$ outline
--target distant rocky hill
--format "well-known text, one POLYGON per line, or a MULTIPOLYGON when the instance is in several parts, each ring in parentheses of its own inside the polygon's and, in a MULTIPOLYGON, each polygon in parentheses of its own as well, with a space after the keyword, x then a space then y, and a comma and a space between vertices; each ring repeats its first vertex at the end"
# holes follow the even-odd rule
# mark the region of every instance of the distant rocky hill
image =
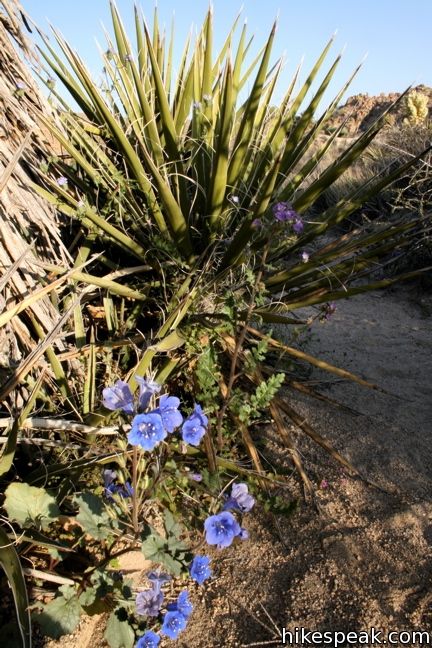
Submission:
MULTIPOLYGON (((394 93, 386 94, 382 93, 374 97, 367 94, 360 94, 349 97, 345 104, 336 110, 330 121, 333 128, 337 127, 346 119, 347 121, 343 128, 345 136, 353 136, 357 133, 366 130, 373 122, 378 117, 400 96, 400 93, 394 93)), ((391 114, 389 118, 391 124, 396 125, 401 124, 406 116, 406 109, 403 101, 391 114)), ((428 96, 429 114, 432 115, 432 88, 424 85, 419 85, 411 90, 416 91, 428 96)))

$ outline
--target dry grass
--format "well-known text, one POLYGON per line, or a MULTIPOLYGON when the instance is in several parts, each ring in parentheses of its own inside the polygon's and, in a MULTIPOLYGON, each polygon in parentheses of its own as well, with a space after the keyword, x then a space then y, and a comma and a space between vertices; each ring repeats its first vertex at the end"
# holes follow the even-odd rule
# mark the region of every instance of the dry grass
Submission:
MULTIPOLYGON (((42 286, 49 284, 48 273, 42 269, 41 262, 70 267, 70 256, 60 237, 60 229, 56 210, 31 191, 30 182, 36 179, 41 164, 47 161, 52 150, 38 124, 40 114, 49 114, 50 107, 46 99, 42 96, 29 72, 28 63, 36 63, 30 44, 25 36, 20 4, 11 0, 3 0, 0 12, 0 216, 1 220, 0 237, 0 312, 11 308, 42 286)), ((37 347, 39 338, 31 324, 31 317, 35 320, 43 335, 47 336, 57 326, 60 316, 47 294, 30 305, 28 309, 0 329, 0 383, 6 383, 18 369, 22 360, 37 347)), ((65 350, 58 337, 53 343, 58 350, 65 350)), ((34 366, 42 367, 46 363, 40 355, 34 366)))

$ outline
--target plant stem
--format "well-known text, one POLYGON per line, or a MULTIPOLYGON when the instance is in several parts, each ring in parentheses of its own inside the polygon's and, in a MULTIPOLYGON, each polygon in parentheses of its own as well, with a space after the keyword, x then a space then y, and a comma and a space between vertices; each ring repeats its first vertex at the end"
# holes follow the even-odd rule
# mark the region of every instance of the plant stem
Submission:
POLYGON ((244 342, 248 328, 248 324, 255 304, 255 299, 258 288, 261 281, 269 248, 268 243, 264 249, 260 268, 257 274, 252 291, 249 306, 244 320, 244 324, 236 342, 231 361, 230 373, 224 401, 217 418, 217 437, 218 449, 221 450, 223 446, 222 429, 222 421, 228 406, 234 382, 238 378, 238 374, 236 373, 238 358, 244 342))
POLYGON ((138 497, 137 488, 138 456, 138 449, 136 446, 133 448, 132 465, 132 490, 133 488, 132 497, 132 520, 134 532, 137 537, 139 529, 138 522, 138 497))

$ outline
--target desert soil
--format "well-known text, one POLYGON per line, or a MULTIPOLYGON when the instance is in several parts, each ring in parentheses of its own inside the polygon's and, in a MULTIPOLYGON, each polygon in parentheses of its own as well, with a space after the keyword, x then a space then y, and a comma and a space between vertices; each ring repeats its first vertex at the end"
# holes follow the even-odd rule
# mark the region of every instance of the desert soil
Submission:
MULTIPOLYGON (((184 648, 226 648, 282 646, 282 629, 306 628, 310 630, 353 632, 375 628, 383 633, 394 631, 432 631, 432 296, 414 284, 361 296, 340 303, 330 321, 317 325, 306 350, 380 385, 388 394, 340 381, 315 368, 308 379, 323 395, 351 405, 351 411, 289 391, 284 397, 376 486, 345 473, 336 462, 292 427, 306 467, 316 489, 320 513, 304 500, 298 479, 293 475, 290 497, 299 499, 298 509, 288 518, 265 513, 259 505, 245 520, 251 539, 213 554, 214 577, 208 586, 190 588, 195 608, 187 629, 176 643, 162 641, 160 647, 175 645, 184 648)), ((59 641, 43 640, 39 645, 48 648, 103 648, 104 619, 85 619, 76 633, 59 641)), ((269 426, 268 450, 280 459, 286 452, 269 426)))

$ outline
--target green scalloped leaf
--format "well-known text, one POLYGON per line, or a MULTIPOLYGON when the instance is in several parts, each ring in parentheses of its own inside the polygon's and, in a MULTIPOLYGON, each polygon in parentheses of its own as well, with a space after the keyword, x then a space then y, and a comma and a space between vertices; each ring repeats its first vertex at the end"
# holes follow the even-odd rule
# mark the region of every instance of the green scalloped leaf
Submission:
POLYGON ((122 610, 115 610, 110 616, 108 620, 104 637, 111 648, 132 648, 134 644, 135 638, 134 633, 128 622, 127 617, 123 620, 120 617, 122 610))
POLYGON ((45 528, 55 521, 60 514, 60 510, 54 497, 48 493, 45 489, 31 486, 25 483, 12 483, 7 488, 5 492, 6 496, 4 506, 10 519, 18 522, 22 527, 35 526, 38 528, 45 528))
POLYGON ((75 497, 75 501, 79 507, 79 512, 76 519, 80 524, 85 532, 97 540, 106 540, 112 533, 114 528, 117 526, 115 522, 110 516, 102 499, 90 492, 85 492, 80 495, 75 497))
POLYGON ((180 524, 176 520, 175 518, 169 509, 165 509, 164 514, 164 524, 165 528, 168 538, 172 537, 179 538, 182 529, 180 524))
POLYGON ((63 635, 72 633, 79 623, 82 609, 80 604, 74 587, 69 586, 59 588, 62 594, 46 605, 42 612, 33 615, 34 620, 39 624, 44 634, 57 639, 63 635))
POLYGON ((150 560, 155 563, 160 563, 171 573, 177 576, 180 575, 185 557, 188 550, 188 546, 176 537, 175 533, 180 533, 180 528, 170 512, 168 516, 165 512, 165 523, 170 529, 167 533, 167 538, 162 537, 156 530, 150 527, 147 530, 142 543, 141 549, 146 559, 150 560))

